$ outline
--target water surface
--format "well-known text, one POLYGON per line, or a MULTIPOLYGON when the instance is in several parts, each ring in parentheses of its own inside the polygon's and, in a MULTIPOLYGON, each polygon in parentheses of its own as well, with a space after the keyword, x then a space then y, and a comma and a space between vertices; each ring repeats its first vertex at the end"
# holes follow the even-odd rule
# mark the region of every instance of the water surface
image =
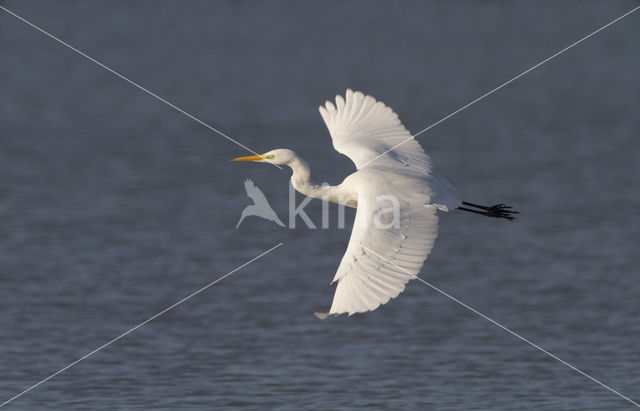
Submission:
MULTIPOLYGON (((242 182, 250 177, 265 193, 282 219, 286 217, 288 172, 265 165, 226 162, 247 152, 5 13, 0 13, 0 399, 7 399, 280 242, 280 248, 11 403, 6 409, 388 409, 487 410, 628 409, 629 403, 417 281, 411 282, 400 298, 369 314, 319 321, 311 313, 328 309, 334 288, 329 285, 348 241, 350 229, 309 230, 301 223, 294 231, 251 217, 234 230, 241 209, 249 203, 242 182)), ((639 210, 640 60, 640 13, 627 18, 419 137, 441 175, 446 176, 469 202, 514 204, 522 213, 517 224, 456 212, 441 216, 440 237, 420 277, 635 400, 640 400, 640 359, 639 210)), ((294 149, 308 161, 318 182, 338 183, 353 170, 350 160, 333 151, 316 106, 349 87, 370 93, 393 107, 410 130, 417 132, 638 4, 632 1, 527 3, 469 2, 325 2, 313 5, 294 2, 2 2, 6 6, 258 152, 284 147, 294 149)), ((319 223, 321 206, 314 202, 308 212, 319 223)))

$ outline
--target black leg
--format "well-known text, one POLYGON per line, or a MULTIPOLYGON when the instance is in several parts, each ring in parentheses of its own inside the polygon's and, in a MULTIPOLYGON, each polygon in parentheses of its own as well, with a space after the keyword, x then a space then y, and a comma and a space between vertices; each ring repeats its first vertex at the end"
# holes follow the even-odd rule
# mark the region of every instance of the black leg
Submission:
POLYGON ((464 205, 473 207, 478 208, 485 210, 487 210, 491 207, 488 207, 464 201, 461 203, 464 205))
POLYGON ((486 212, 484 211, 475 210, 463 207, 458 207, 459 210, 466 211, 483 215, 486 215, 486 212))

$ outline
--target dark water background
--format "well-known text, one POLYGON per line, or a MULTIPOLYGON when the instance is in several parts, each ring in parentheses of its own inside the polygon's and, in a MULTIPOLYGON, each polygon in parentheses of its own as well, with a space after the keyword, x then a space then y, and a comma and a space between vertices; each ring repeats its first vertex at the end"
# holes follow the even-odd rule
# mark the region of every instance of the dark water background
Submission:
MULTIPOLYGON (((373 313, 319 322, 311 312, 328 309, 332 296, 331 281, 348 240, 350 230, 285 229, 253 217, 234 230, 241 209, 248 204, 242 180, 252 177, 284 219, 287 211, 287 173, 266 165, 227 163, 245 151, 7 14, 0 11, 0 403, 281 241, 282 247, 11 403, 6 409, 382 409, 487 410, 631 409, 632 405, 415 280, 400 297, 373 313)), ((517 224, 455 212, 442 216, 439 240, 420 276, 637 401, 640 397, 640 192, 640 15, 639 11, 419 137, 437 167, 470 202, 514 204, 522 213, 517 224)), ((337 2, 1 1, 5 6, 259 152, 287 146, 307 159, 318 182, 336 183, 353 170, 349 160, 333 151, 316 106, 349 87, 370 93, 395 109, 407 127, 415 133, 639 4, 635 1, 481 2, 337 2)), ((314 203, 309 214, 318 224, 321 206, 314 203)))

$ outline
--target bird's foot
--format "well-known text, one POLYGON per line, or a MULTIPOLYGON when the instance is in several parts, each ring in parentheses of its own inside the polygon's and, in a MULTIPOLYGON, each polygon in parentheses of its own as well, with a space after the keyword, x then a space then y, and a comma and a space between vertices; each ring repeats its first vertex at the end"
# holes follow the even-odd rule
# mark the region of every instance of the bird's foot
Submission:
POLYGON ((508 219, 510 222, 516 220, 514 214, 518 214, 518 211, 513 211, 511 206, 507 206, 504 204, 498 204, 493 206, 486 208, 485 215, 491 217, 508 219))

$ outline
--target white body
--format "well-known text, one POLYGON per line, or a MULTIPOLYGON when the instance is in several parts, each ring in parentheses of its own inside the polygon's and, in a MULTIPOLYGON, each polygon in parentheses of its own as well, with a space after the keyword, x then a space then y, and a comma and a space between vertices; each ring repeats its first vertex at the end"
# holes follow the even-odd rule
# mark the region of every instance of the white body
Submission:
POLYGON ((330 101, 319 109, 332 138, 334 148, 349 157, 359 170, 348 176, 339 186, 320 186, 310 182, 310 170, 306 162, 290 150, 282 149, 274 150, 259 156, 245 157, 237 160, 271 162, 289 166, 293 171, 291 179, 293 188, 306 195, 358 208, 349 244, 333 280, 338 285, 328 314, 317 314, 322 318, 327 315, 351 314, 373 310, 399 295, 404 289, 406 283, 417 276, 437 237, 437 210, 448 211, 462 205, 454 188, 445 180, 432 174, 431 160, 391 109, 369 96, 347 90, 345 99, 337 95, 335 107, 330 101), (400 212, 399 224, 389 228, 381 228, 372 223, 381 206, 377 200, 378 196, 392 196, 398 200, 400 212))

